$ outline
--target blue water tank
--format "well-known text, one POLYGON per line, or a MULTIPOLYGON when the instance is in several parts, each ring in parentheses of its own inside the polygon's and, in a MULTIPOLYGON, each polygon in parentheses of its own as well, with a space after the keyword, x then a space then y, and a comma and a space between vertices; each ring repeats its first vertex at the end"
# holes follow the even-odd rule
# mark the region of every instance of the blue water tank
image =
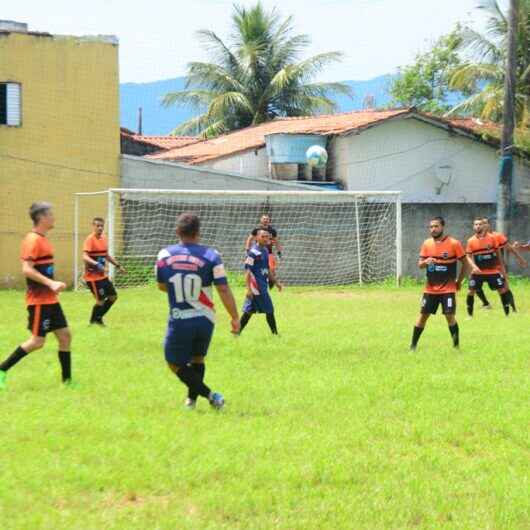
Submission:
POLYGON ((306 152, 309 147, 316 145, 326 148, 327 142, 327 136, 308 134, 293 134, 277 133, 265 136, 267 153, 271 163, 276 164, 303 164, 307 163, 306 156, 306 152))

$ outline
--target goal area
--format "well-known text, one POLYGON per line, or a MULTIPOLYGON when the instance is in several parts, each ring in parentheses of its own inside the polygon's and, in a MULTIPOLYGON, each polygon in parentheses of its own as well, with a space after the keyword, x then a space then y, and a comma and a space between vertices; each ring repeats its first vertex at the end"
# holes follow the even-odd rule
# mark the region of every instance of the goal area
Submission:
POLYGON ((99 192, 75 194, 75 257, 74 284, 77 289, 81 286, 83 273, 82 242, 91 230, 91 222, 94 217, 105 218, 110 254, 126 267, 127 274, 118 273, 110 264, 109 274, 119 287, 140 286, 154 281, 154 266, 157 254, 163 248, 176 242, 175 227, 177 216, 184 212, 196 212, 201 220, 201 243, 216 248, 221 254, 227 271, 238 274, 244 271, 245 241, 263 214, 269 215, 283 249, 278 268, 278 277, 288 285, 336 285, 359 284, 394 279, 398 282, 401 275, 401 201, 399 192, 305 191, 203 191, 151 189, 111 189, 99 192))

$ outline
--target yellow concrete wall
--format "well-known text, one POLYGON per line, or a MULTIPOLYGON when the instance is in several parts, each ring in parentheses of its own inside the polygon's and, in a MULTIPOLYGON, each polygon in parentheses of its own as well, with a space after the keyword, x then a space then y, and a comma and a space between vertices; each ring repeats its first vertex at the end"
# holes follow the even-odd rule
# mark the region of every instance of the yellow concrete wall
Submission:
MULTIPOLYGON (((35 200, 50 201, 55 207, 57 224, 49 236, 56 248, 56 277, 71 283, 73 276, 74 246, 73 236, 74 214, 74 192, 96 191, 119 186, 119 91, 118 46, 100 39, 10 33, 0 35, 0 82, 9 81, 22 83, 22 124, 19 128, 0 125, 0 247, 0 287, 14 287, 23 284, 18 257, 20 240, 32 226, 27 211, 30 205, 35 200)), ((86 203, 81 221, 83 236, 90 230, 89 219, 95 215, 106 217, 106 201, 101 198, 86 203)))

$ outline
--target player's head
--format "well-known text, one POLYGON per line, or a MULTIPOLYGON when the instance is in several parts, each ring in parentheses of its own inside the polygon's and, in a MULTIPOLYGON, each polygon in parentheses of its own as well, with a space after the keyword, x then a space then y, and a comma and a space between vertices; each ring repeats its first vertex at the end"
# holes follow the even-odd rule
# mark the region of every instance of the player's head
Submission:
POLYGON ((436 216, 431 219, 429 226, 429 230, 431 235, 434 239, 438 239, 442 237, 444 233, 445 223, 444 218, 440 216, 436 216))
POLYGON ((186 212, 178 216, 176 226, 176 232, 178 237, 184 242, 190 242, 198 240, 200 236, 200 221, 199 217, 195 214, 190 212, 186 212))
POLYGON ((42 229, 43 230, 49 230, 54 227, 55 219, 53 213, 51 204, 46 202, 36 202, 31 205, 29 211, 29 215, 33 222, 33 225, 42 229))
POLYGON ((491 232, 492 230, 490 219, 487 217, 483 217, 481 218, 486 232, 491 232))
POLYGON ((478 235, 482 235, 485 231, 485 225, 482 217, 478 217, 474 219, 473 224, 473 229, 475 234, 478 235))
POLYGON ((95 217, 92 222, 93 228, 94 233, 99 236, 103 233, 105 221, 102 217, 95 217))
POLYGON ((256 238, 255 238, 257 243, 261 246, 265 246, 269 245, 270 241, 270 235, 268 231, 266 230, 261 229, 257 231, 256 238))
POLYGON ((271 223, 271 217, 267 214, 265 214, 261 216, 260 220, 260 224, 264 226, 269 226, 271 223))

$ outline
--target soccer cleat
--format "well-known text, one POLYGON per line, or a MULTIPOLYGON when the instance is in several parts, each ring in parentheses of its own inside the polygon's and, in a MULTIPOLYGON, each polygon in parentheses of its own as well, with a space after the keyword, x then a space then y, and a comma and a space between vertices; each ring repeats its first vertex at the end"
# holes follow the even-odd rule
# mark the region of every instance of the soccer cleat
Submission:
POLYGON ((211 392, 209 397, 208 400, 211 406, 216 409, 218 410, 222 409, 225 403, 224 397, 219 393, 215 392, 211 392))
POLYGON ((93 324, 95 324, 101 327, 105 327, 105 325, 102 319, 95 319, 90 322, 91 326, 93 324))
POLYGON ((196 400, 192 399, 188 397, 185 401, 185 408, 188 410, 195 410, 196 406, 196 400))
POLYGON ((63 381, 63 388, 70 389, 76 389, 78 388, 78 384, 74 381, 72 379, 68 379, 65 381, 63 381))
POLYGON ((4 390, 6 388, 6 384, 7 374, 5 371, 1 371, 0 369, 0 390, 4 390))
POLYGON ((482 304, 481 309, 487 310, 491 310, 493 309, 491 305, 492 304, 486 304, 488 305, 483 305, 482 304))

